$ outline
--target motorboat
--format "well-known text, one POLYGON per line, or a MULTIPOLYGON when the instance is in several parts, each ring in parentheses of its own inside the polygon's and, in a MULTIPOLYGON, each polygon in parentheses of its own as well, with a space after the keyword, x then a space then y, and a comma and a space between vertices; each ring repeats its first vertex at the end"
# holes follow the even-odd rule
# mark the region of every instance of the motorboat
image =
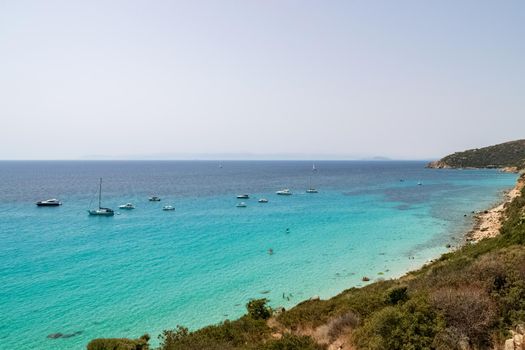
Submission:
POLYGON ((162 210, 167 211, 174 211, 175 209, 175 207, 170 205, 165 205, 162 209, 162 210))
POLYGON ((268 203, 268 199, 264 198, 262 198, 257 201, 260 203, 268 203))
POLYGON ((318 190, 314 188, 310 188, 306 190, 306 193, 318 193, 318 190))
POLYGON ((127 203, 122 205, 121 206, 120 204, 119 209, 127 209, 125 210, 135 209, 135 206, 131 203, 127 203))
POLYGON ((47 199, 49 200, 44 200, 36 202, 36 205, 39 206, 59 206, 62 204, 59 200, 55 199, 47 199))
POLYGON ((102 182, 102 178, 100 178, 99 186, 98 205, 98 209, 94 209, 88 210, 89 215, 96 216, 112 216, 114 215, 114 211, 112 209, 103 207, 101 205, 102 182))
POLYGON ((239 194, 241 195, 237 195, 236 198, 239 199, 249 199, 249 195, 247 194, 239 194))
POLYGON ((151 196, 150 198, 149 196, 149 201, 156 202, 161 201, 161 198, 157 196, 151 196))
POLYGON ((277 191, 276 192, 277 195, 292 195, 292 193, 289 189, 285 188, 287 189, 284 189, 277 191))
POLYGON ((237 204, 236 207, 241 208, 243 208, 247 207, 246 203, 242 202, 241 202, 237 204))

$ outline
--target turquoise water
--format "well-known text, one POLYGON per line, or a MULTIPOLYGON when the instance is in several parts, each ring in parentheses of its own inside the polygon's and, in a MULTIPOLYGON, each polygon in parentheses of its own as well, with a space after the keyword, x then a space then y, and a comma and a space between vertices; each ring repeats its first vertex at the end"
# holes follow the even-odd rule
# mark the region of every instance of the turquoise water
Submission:
POLYGON ((484 209, 500 199, 502 191, 515 185, 516 175, 489 170, 425 170, 423 162, 316 162, 317 171, 311 181, 320 190, 318 194, 305 194, 312 162, 223 162, 221 168, 218 162, 0 162, 0 307, 3 311, 0 326, 0 343, 19 349, 83 349, 89 340, 96 337, 136 337, 148 331, 155 338, 160 331, 181 324, 193 328, 242 315, 247 300, 257 297, 269 297, 272 305, 289 307, 316 294, 326 299, 349 287, 360 285, 362 276, 389 278, 400 275, 445 252, 446 243, 457 244, 472 221, 471 211, 484 209), (86 210, 95 205, 98 180, 104 178, 103 204, 115 208, 131 200, 138 208, 110 218, 89 217, 86 210), (64 204, 57 208, 37 208, 33 202, 50 197, 58 197, 64 204), (238 193, 249 193, 248 208, 236 208, 238 193), (295 194, 286 198, 275 195, 275 191, 288 186, 295 194), (153 194, 162 196, 161 203, 148 202, 147 197, 153 194), (161 206, 172 203, 177 211, 163 212, 161 206), (66 337, 48 339, 50 333, 63 333, 66 337), (269 198, 268 204, 256 203, 259 197, 269 198))

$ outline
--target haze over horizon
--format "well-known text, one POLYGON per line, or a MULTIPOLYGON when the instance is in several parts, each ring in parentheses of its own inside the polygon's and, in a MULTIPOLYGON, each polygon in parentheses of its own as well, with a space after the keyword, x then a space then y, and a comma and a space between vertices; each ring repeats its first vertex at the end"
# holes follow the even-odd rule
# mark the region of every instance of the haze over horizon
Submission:
POLYGON ((246 155, 247 159, 359 159, 380 156, 395 159, 434 159, 453 152, 524 138, 525 112, 525 2, 519 1, 397 1, 163 1, 5 1, 0 2, 0 159, 167 159, 228 159, 246 155))

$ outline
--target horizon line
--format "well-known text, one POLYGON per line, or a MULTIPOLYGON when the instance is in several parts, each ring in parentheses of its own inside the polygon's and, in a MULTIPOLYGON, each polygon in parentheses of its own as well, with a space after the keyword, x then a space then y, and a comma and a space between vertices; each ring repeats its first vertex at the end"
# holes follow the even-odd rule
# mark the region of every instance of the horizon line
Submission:
POLYGON ((359 161, 382 162, 409 161, 431 161, 437 158, 390 158, 384 159, 362 158, 329 158, 321 159, 313 158, 309 159, 305 158, 291 158, 287 159, 279 158, 266 158, 262 159, 246 158, 232 159, 224 158, 226 159, 214 158, 194 158, 190 159, 186 158, 175 158, 171 159, 161 158, 131 158, 127 159, 121 158, 84 158, 36 159, 26 159, 0 159, 0 162, 7 162, 11 161, 15 162, 32 161, 36 162, 39 161, 76 161, 80 162, 101 161, 206 161, 225 162, 248 161, 316 161, 320 162, 327 161, 359 161))

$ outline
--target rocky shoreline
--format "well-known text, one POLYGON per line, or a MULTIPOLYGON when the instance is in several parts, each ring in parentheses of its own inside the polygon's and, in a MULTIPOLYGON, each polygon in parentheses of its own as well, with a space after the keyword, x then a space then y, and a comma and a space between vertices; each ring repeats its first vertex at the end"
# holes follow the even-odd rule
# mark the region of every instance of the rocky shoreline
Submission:
POLYGON ((482 169, 499 169, 499 171, 509 173, 519 173, 519 168, 515 166, 497 167, 499 166, 487 166, 483 168, 477 167, 463 167, 453 166, 442 160, 436 160, 438 161, 433 161, 428 163, 425 168, 436 169, 463 169, 467 170, 482 169))
POLYGON ((522 189, 525 185, 525 176, 521 175, 518 179, 514 188, 504 194, 504 200, 500 203, 492 208, 481 212, 475 213, 474 217, 475 219, 474 227, 467 233, 466 238, 467 242, 475 243, 483 239, 497 236, 500 232, 501 225, 504 218, 505 206, 515 198, 520 195, 522 189))

